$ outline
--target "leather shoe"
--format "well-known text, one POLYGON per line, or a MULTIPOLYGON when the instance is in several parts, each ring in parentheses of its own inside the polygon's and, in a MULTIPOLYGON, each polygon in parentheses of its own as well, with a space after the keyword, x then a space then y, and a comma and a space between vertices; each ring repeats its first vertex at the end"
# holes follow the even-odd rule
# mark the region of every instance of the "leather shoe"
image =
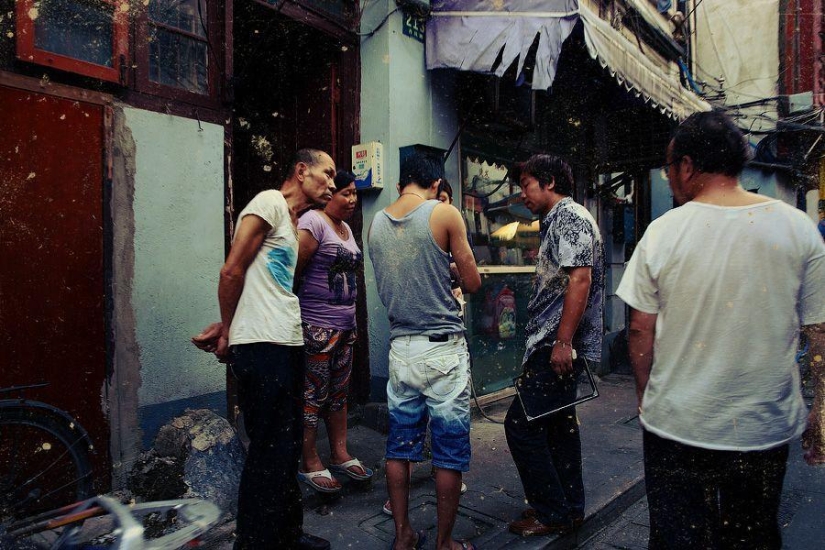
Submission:
POLYGON ((298 543, 298 548, 301 550, 328 550, 332 547, 329 541, 320 537, 306 533, 302 533, 299 538, 298 543))
POLYGON ((544 536, 554 534, 562 535, 567 534, 573 531, 573 521, 561 523, 542 524, 536 517, 530 517, 511 522, 508 527, 510 532, 514 533, 523 537, 536 536, 544 536))

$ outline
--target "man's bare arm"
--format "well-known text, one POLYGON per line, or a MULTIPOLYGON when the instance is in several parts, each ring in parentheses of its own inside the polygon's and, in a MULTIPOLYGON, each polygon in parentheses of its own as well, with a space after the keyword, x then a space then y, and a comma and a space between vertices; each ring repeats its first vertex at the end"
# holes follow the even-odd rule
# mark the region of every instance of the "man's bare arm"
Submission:
POLYGON ((215 353, 220 360, 225 360, 228 353, 228 338, 230 326, 239 300, 243 290, 246 272, 254 259, 271 227, 266 221, 255 215, 251 214, 244 217, 239 225, 228 256, 220 272, 218 295, 222 325, 222 333, 219 339, 215 353))
POLYGON ((551 354, 551 368, 559 375, 573 373, 572 341, 586 308, 592 280, 592 268, 588 266, 574 267, 564 268, 569 277, 568 287, 565 294, 562 311, 556 338, 557 343, 553 348, 551 354))
POLYGON ((630 313, 629 333, 628 340, 629 357, 636 381, 636 391, 639 409, 641 411, 642 399, 649 379, 653 361, 653 351, 657 314, 649 314, 631 308, 630 313))
POLYGON ((481 285, 481 280, 471 248, 467 239, 466 228, 460 212, 452 205, 443 204, 436 207, 442 210, 449 240, 449 251, 452 255, 459 275, 459 283, 464 292, 471 293, 478 291, 481 285))
POLYGON ((803 326, 803 331, 809 343, 809 364, 815 392, 814 400, 808 418, 808 424, 803 436, 803 447, 806 451, 804 456, 807 463, 813 465, 825 463, 825 324, 803 326))

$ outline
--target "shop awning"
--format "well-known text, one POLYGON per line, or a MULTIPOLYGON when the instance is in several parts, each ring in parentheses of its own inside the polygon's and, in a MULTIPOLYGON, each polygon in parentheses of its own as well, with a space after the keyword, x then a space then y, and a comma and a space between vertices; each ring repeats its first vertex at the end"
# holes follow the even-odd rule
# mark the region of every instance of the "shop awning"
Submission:
POLYGON ((552 86, 562 45, 578 22, 582 21, 588 51, 622 86, 669 117, 683 119, 693 112, 710 110, 710 105, 680 85, 677 76, 667 74, 647 58, 637 46, 584 5, 574 0, 434 0, 426 34, 426 61, 428 69, 451 68, 501 76, 518 59, 518 75, 521 75, 525 58, 537 35, 539 40, 532 80, 532 89, 547 90, 552 86))

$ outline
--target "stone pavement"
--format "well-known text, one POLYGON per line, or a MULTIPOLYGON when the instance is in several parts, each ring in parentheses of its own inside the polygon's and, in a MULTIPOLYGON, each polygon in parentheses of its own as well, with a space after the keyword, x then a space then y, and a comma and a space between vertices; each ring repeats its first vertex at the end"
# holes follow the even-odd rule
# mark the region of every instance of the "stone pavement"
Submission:
MULTIPOLYGON (((507 446, 502 425, 485 419, 475 411, 471 434, 473 453, 470 472, 463 477, 469 489, 462 499, 453 536, 472 540, 480 549, 493 550, 504 548, 539 549, 572 548, 597 533, 643 496, 641 434, 636 417, 635 395, 632 376, 609 375, 599 380, 600 397, 579 406, 583 448, 583 465, 587 504, 585 525, 575 534, 563 537, 549 536, 523 539, 507 532, 507 524, 526 507, 523 490, 507 446)), ((362 425, 355 425, 349 429, 349 451, 377 472, 370 483, 358 483, 342 477, 343 491, 331 498, 304 487, 305 531, 331 540, 333 549, 383 550, 390 547, 394 531, 392 519, 382 513, 381 508, 387 496, 383 465, 384 435, 362 425)), ((435 543, 436 504, 434 483, 430 477, 430 463, 426 462, 414 467, 411 490, 411 518, 414 528, 428 530, 427 548, 433 548, 435 543)), ((212 530, 204 548, 224 550, 231 548, 233 523, 212 530)), ((511 401, 511 397, 483 407, 488 416, 501 421, 511 401)), ((327 457, 326 444, 321 444, 320 449, 322 459, 327 457)))
MULTIPOLYGON (((636 416, 635 393, 631 376, 611 374, 599 380, 600 397, 578 407, 582 430, 583 464, 587 504, 585 525, 575 534, 564 537, 551 536, 523 539, 507 532, 507 525, 526 505, 523 491, 507 447, 502 425, 485 419, 475 409, 471 435, 473 450, 471 469, 464 477, 469 489, 462 498, 454 537, 471 539, 480 549, 493 550, 506 548, 555 550, 578 547, 588 550, 646 549, 649 527, 643 479, 641 433, 636 416)), ((387 497, 383 466, 384 435, 363 425, 354 425, 349 432, 349 450, 377 472, 371 482, 361 483, 339 478, 344 486, 340 494, 332 497, 321 495, 304 486, 305 531, 330 539, 333 549, 383 550, 390 547, 394 530, 391 518, 380 511, 387 497)), ((825 548, 825 466, 813 468, 805 465, 798 441, 793 443, 779 516, 786 550, 819 550, 825 548)), ((414 528, 428 530, 427 548, 434 548, 436 512, 435 488, 430 476, 430 463, 426 462, 414 467, 411 490, 411 517, 414 528)), ((234 522, 212 529, 202 548, 215 550, 231 550, 234 522)), ((489 417, 501 421, 511 401, 512 397, 482 407, 489 417)), ((322 458, 328 457, 326 444, 320 446, 322 458)))

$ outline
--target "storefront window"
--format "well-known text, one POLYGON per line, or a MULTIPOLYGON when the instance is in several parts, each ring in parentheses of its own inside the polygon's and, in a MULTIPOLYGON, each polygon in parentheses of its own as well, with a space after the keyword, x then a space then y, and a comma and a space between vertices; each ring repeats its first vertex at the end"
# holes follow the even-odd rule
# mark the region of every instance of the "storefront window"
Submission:
POLYGON ((520 373, 525 346, 524 335, 528 318, 527 307, 532 291, 534 267, 540 242, 538 219, 522 204, 519 187, 507 164, 488 160, 480 155, 464 155, 462 170, 462 210, 468 229, 474 254, 482 276, 482 288, 467 299, 466 320, 469 347, 473 361, 473 381, 479 394, 487 394, 512 386, 512 379, 520 373))
POLYGON ((462 210, 468 229, 476 260, 479 266, 525 266, 534 265, 539 244, 539 226, 537 218, 522 204, 518 185, 509 174, 508 166, 467 155, 464 159, 462 195, 462 210))

